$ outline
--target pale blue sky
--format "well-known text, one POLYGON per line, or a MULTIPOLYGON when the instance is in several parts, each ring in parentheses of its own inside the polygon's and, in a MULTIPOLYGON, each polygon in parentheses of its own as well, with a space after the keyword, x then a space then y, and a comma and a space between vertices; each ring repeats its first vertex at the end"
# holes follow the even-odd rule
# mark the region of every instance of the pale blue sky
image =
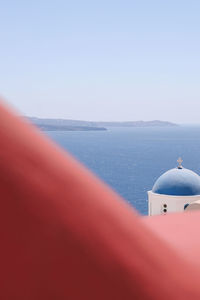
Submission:
POLYGON ((188 123, 200 121, 200 1, 154 0, 123 1, 111 0, 92 1, 42 0, 29 1, 21 0, 7 0, 0 3, 0 92, 6 99, 23 113, 31 116, 68 118, 88 120, 146 120, 157 119, 188 123))

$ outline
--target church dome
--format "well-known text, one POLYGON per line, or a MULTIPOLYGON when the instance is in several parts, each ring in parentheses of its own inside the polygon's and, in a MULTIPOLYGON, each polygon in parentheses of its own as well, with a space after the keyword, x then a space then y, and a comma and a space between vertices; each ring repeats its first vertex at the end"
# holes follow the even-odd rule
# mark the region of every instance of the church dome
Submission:
POLYGON ((168 171, 159 177, 155 183, 152 190, 153 193, 168 195, 175 196, 193 196, 200 195, 200 176, 194 172, 185 168, 181 166, 177 167, 179 168, 175 168, 168 171))

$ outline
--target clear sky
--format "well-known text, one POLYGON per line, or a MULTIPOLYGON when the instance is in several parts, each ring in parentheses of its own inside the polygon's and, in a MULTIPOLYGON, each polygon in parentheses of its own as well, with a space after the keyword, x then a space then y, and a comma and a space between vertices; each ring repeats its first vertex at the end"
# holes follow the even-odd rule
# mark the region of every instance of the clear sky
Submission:
POLYGON ((23 113, 30 116, 115 121, 160 119, 184 123, 200 123, 200 1, 157 0, 103 0, 99 1, 77 0, 36 0, 32 1, 22 0, 7 0, 0 3, 0 94, 23 113))

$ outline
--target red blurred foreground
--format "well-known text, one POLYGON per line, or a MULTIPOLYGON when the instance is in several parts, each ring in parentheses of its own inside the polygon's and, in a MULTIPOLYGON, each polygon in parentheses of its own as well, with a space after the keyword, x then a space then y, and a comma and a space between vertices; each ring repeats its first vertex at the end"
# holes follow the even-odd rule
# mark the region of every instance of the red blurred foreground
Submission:
POLYGON ((200 213, 174 215, 154 218, 143 218, 139 216, 121 199, 72 158, 45 137, 33 127, 9 111, 4 105, 0 103, 0 197, 1 201, 0 218, 0 238, 1 242, 0 253, 1 278, 0 283, 0 299, 29 300, 57 300, 68 299, 92 300, 175 299, 200 299, 200 260, 198 254, 200 247, 198 232, 200 225, 200 213))

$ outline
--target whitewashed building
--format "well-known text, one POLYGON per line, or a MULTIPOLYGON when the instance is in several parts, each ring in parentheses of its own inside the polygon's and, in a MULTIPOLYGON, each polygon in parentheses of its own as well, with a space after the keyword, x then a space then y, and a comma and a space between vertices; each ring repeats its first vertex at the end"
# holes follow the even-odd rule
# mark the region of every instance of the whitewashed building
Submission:
POLYGON ((183 159, 179 158, 178 163, 179 163, 178 167, 170 170, 166 172, 158 178, 153 187, 151 191, 148 192, 148 198, 149 214, 150 216, 163 214, 164 215, 170 213, 187 211, 191 210, 200 209, 200 176, 194 172, 188 169, 182 167, 182 160, 183 159))

